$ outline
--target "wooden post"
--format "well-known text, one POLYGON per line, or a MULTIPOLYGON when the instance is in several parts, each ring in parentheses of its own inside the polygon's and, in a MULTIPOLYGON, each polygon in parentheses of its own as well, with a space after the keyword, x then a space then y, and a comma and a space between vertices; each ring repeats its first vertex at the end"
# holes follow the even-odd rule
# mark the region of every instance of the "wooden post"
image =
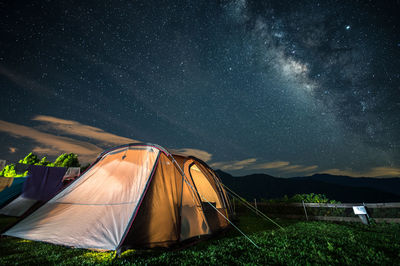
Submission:
POLYGON ((308 221, 308 217, 306 209, 304 202, 303 200, 302 203, 304 210, 306 218, 307 222, 308 221))
POLYGON ((255 197, 254 200, 255 207, 257 210, 257 202, 255 197))

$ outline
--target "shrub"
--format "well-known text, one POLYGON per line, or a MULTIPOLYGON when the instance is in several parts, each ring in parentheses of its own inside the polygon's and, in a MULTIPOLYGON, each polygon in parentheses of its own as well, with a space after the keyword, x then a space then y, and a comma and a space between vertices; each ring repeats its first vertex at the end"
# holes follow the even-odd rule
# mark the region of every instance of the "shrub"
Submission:
POLYGON ((70 154, 62 154, 55 160, 54 165, 54 166, 59 167, 80 167, 80 165, 77 154, 72 153, 68 153, 70 154))
POLYGON ((19 163, 28 164, 36 164, 40 162, 40 161, 37 155, 36 155, 31 152, 26 156, 26 157, 20 160, 19 159, 19 163))
POLYGON ((28 171, 25 171, 25 172, 21 174, 17 174, 15 170, 15 165, 13 164, 8 164, 10 165, 6 165, 2 171, 0 171, 0 176, 3 177, 22 177, 27 175, 28 173, 28 171))
MULTIPOLYGON (((56 159, 54 163, 50 162, 47 157, 43 157, 40 161, 38 156, 30 152, 27 156, 20 160, 19 159, 19 163, 33 165, 39 165, 53 167, 81 167, 77 155, 73 153, 66 154, 62 154, 56 159)), ((23 173, 17 173, 15 169, 15 164, 6 165, 2 171, 0 171, 0 177, 22 177, 28 175, 28 170, 23 173)))

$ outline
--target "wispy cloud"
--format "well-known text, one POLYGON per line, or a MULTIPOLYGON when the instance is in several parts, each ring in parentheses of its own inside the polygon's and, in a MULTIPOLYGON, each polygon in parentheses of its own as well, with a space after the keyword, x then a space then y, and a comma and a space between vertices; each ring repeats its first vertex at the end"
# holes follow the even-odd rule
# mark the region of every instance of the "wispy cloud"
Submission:
POLYGON ((316 165, 309 166, 297 165, 290 165, 283 167, 279 168, 279 170, 283 172, 296 173, 304 173, 313 171, 317 169, 319 167, 316 165))
POLYGON ((198 158, 206 162, 210 161, 212 157, 212 154, 211 154, 206 151, 197 149, 189 148, 184 148, 180 149, 173 149, 169 150, 171 153, 176 154, 187 156, 193 156, 198 158))
POLYGON ((255 163, 258 160, 255 158, 244 159, 246 160, 237 161, 219 162, 218 162, 211 164, 211 168, 212 167, 216 169, 227 170, 239 170, 247 168, 255 163))
POLYGON ((372 168, 369 172, 369 176, 382 177, 391 177, 395 176, 400 177, 400 168, 388 167, 374 167, 376 168, 372 168))
MULTIPOLYGON (((0 120, 0 131, 8 134, 16 138, 22 138, 29 139, 37 145, 31 150, 35 153, 42 155, 56 156, 62 153, 75 153, 79 155, 79 159, 83 163, 91 162, 106 148, 128 143, 136 143, 141 141, 110 133, 98 128, 83 124, 76 121, 63 119, 55 117, 42 115, 37 115, 32 120, 43 123, 42 125, 34 128, 0 120)), ((205 161, 211 161, 212 154, 203 150, 192 148, 179 148, 171 151, 171 152, 189 156, 189 155, 197 157, 205 161)), ((17 152, 16 148, 10 147, 9 150, 11 154, 17 152)))
POLYGON ((102 129, 82 124, 78 122, 70 120, 66 120, 50 116, 38 115, 31 120, 37 121, 44 122, 51 128, 63 134, 84 137, 99 141, 107 145, 119 145, 123 143, 134 143, 140 141, 129 138, 123 137, 110 133, 106 132, 102 129))
POLYGON ((211 166, 217 169, 232 171, 239 170, 256 170, 258 169, 274 171, 274 172, 279 174, 296 173, 308 173, 314 171, 319 167, 316 165, 309 166, 299 165, 293 165, 287 161, 280 161, 266 162, 258 163, 257 158, 250 158, 245 160, 237 161, 219 162, 211 164, 211 166))
POLYGON ((258 164, 252 166, 252 169, 272 169, 281 168, 289 165, 290 163, 291 162, 283 161, 273 161, 275 162, 270 162, 258 164))
POLYGON ((383 166, 381 167, 374 167, 368 170, 364 171, 354 171, 350 169, 330 169, 322 171, 320 172, 335 175, 343 175, 355 177, 400 177, 400 168, 383 166))
POLYGON ((58 136, 40 131, 33 128, 12 123, 0 120, 0 131, 7 133, 14 137, 19 138, 27 138, 32 140, 40 146, 36 148, 36 152, 43 150, 48 152, 51 151, 57 151, 58 154, 65 152, 70 152, 77 153, 80 157, 82 161, 87 162, 93 160, 102 150, 101 148, 95 145, 88 142, 80 141, 71 138, 60 136, 58 136))

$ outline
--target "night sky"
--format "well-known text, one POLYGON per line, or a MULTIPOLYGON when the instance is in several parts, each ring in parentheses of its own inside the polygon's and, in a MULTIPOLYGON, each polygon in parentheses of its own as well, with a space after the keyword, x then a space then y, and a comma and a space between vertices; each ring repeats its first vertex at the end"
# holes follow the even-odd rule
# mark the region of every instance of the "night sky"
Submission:
POLYGON ((357 176, 400 177, 400 1, 162 1, 97 1, 0 1, 0 159, 15 161, 31 151, 53 158, 63 152, 77 152, 84 163, 91 161, 105 148, 136 141, 155 143, 182 153, 196 155, 212 166, 233 174, 266 173, 283 177, 308 175, 319 172, 357 176))

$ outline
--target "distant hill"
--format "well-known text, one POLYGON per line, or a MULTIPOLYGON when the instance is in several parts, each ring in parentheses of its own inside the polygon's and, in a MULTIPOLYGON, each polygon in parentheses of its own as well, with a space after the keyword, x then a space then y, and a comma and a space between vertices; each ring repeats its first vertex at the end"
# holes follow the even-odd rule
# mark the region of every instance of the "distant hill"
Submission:
POLYGON ((285 195, 291 196, 295 194, 312 193, 325 194, 328 198, 344 202, 400 202, 400 178, 381 179, 371 178, 354 178, 346 176, 337 176, 325 174, 318 174, 307 177, 279 178, 264 174, 257 174, 235 177, 218 169, 216 172, 224 184, 242 196, 249 200, 256 199, 266 199, 279 198, 285 195))
POLYGON ((400 195, 400 178, 369 178, 363 177, 359 178, 355 178, 347 176, 339 176, 327 174, 316 174, 312 176, 302 177, 297 177, 291 178, 297 180, 309 180, 318 181, 335 184, 353 187, 371 188, 390 193, 400 195))

